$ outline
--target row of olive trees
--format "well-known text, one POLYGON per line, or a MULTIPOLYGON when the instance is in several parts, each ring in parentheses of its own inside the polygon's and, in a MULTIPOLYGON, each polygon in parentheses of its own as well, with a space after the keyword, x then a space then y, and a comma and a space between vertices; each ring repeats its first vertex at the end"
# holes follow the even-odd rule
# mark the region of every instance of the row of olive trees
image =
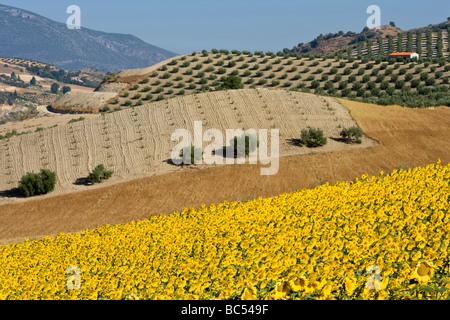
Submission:
MULTIPOLYGON (((230 142, 230 145, 233 146, 234 158, 246 156, 255 151, 259 146, 259 141, 254 134, 244 133, 243 135, 234 137, 230 142)), ((310 148, 314 148, 322 146, 327 143, 327 139, 321 129, 308 127, 308 129, 303 129, 301 132, 301 136, 300 143, 310 148)), ((182 164, 198 164, 203 158, 203 151, 199 148, 192 146, 187 146, 181 150, 179 155, 182 161, 182 164)), ((340 135, 345 143, 356 143, 361 144, 362 142, 363 132, 361 128, 357 127, 343 128, 340 135)))
MULTIPOLYGON (((57 176, 55 172, 47 169, 42 169, 39 173, 30 172, 22 177, 18 188, 21 194, 25 197, 29 197, 47 194, 55 189, 56 181, 57 176)), ((90 173, 87 179, 91 184, 100 183, 104 180, 111 178, 114 172, 106 169, 103 164, 100 164, 90 173)))

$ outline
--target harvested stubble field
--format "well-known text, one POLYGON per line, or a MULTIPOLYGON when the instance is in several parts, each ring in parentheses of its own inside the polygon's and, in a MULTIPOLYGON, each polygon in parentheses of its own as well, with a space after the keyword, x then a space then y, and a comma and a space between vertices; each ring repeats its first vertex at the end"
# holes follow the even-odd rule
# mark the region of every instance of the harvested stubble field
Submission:
MULTIPOLYGON (((350 110, 352 115, 367 136, 380 143, 368 148, 348 150, 338 150, 334 152, 284 157, 280 159, 280 170, 276 176, 260 176, 260 165, 242 165, 218 166, 201 170, 184 169, 177 172, 130 181, 82 192, 76 192, 54 197, 50 196, 19 203, 6 204, 0 207, 0 236, 4 242, 22 241, 24 237, 37 237, 45 235, 54 235, 60 232, 68 233, 110 224, 125 223, 131 221, 146 219, 152 215, 165 214, 188 207, 199 207, 203 204, 219 203, 223 201, 246 200, 260 196, 267 197, 302 188, 310 188, 327 181, 331 183, 341 180, 351 180, 365 173, 377 175, 382 170, 386 172, 395 168, 425 165, 434 162, 439 158, 445 163, 450 162, 450 150, 447 139, 450 133, 450 109, 443 107, 428 109, 409 109, 396 106, 382 106, 353 102, 342 99, 341 103, 350 110)), ((89 163, 93 165, 94 153, 90 153, 89 163)), ((110 116, 118 119, 119 112, 110 116)), ((129 144, 127 148, 132 152, 133 145, 129 144)), ((87 126, 88 122, 78 124, 78 126, 87 126)), ((277 94, 268 90, 266 94, 277 94)), ((128 140, 133 133, 129 132, 128 140)))
MULTIPOLYGON (((181 169, 166 162, 171 156, 171 150, 177 143, 171 142, 171 134, 178 128, 187 129, 193 133, 194 121, 203 121, 203 131, 212 128, 219 129, 226 140, 226 129, 268 129, 275 128, 280 130, 280 156, 317 152, 327 152, 340 149, 360 148, 375 145, 373 140, 365 138, 361 145, 352 145, 330 139, 326 146, 319 149, 310 149, 296 145, 291 140, 300 139, 300 131, 308 126, 322 128, 327 137, 338 139, 341 128, 357 125, 348 112, 335 99, 318 97, 310 94, 292 93, 280 90, 235 90, 193 95, 113 113, 90 117, 78 122, 66 124, 39 132, 35 132, 3 141, 0 150, 0 162, 6 164, 0 174, 0 190, 6 191, 12 189, 24 174, 32 171, 36 172, 44 167, 57 172, 58 180, 56 194, 83 189, 87 187, 76 183, 77 179, 85 177, 98 164, 102 163, 115 171, 115 182, 123 179, 173 171, 181 169)), ((0 202, 15 201, 16 198, 1 197, 0 202)), ((263 147, 268 141, 260 140, 263 147)))

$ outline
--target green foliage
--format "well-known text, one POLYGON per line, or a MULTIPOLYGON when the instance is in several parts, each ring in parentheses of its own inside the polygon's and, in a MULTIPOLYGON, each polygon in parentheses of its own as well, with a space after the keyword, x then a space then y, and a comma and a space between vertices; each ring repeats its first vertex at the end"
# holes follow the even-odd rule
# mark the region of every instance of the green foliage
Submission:
POLYGON ((83 117, 81 117, 76 119, 72 119, 67 123, 70 124, 83 121, 86 119, 83 117))
POLYGON ((181 150, 179 155, 182 160, 182 165, 186 165, 197 164, 203 159, 203 151, 199 148, 194 147, 196 146, 189 146, 187 147, 186 147, 181 150))
POLYGON ((100 183, 104 180, 111 178, 114 172, 115 171, 111 171, 107 170, 103 164, 99 164, 88 176, 88 180, 91 184, 100 183))
POLYGON ((314 128, 308 127, 308 129, 303 129, 301 132, 301 140, 302 144, 303 144, 310 148, 319 147, 324 145, 327 143, 327 139, 324 135, 322 130, 318 128, 314 128))
POLYGON ((220 85, 220 90, 226 90, 239 89, 243 89, 244 87, 243 83, 242 85, 242 80, 240 77, 236 76, 228 76, 223 82, 221 86, 220 85))
POLYGON ((46 169, 41 169, 40 173, 37 174, 32 172, 27 174, 23 176, 19 184, 19 189, 21 193, 24 197, 29 197, 46 194, 54 190, 56 183, 56 173, 46 169))
POLYGON ((259 146, 259 140, 258 140, 256 135, 252 133, 246 132, 245 133, 238 137, 237 136, 233 138, 230 142, 230 145, 234 146, 233 147, 234 155, 235 159, 237 157, 249 156, 248 155, 256 150, 259 146))
POLYGON ((60 87, 59 84, 55 83, 54 82, 51 86, 51 91, 53 94, 57 94, 59 90, 60 87))

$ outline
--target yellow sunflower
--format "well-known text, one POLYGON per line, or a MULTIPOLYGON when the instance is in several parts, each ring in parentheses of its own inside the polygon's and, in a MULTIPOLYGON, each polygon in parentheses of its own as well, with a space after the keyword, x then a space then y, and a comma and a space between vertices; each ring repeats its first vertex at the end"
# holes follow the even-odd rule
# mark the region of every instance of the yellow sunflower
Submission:
POLYGON ((291 289, 289 281, 283 280, 282 281, 278 281, 276 284, 275 291, 278 292, 288 294, 291 292, 291 289))
POLYGON ((412 274, 412 277, 420 283, 425 284, 430 280, 434 273, 434 269, 435 267, 433 263, 428 261, 421 261, 416 264, 416 265, 414 270, 412 274))
POLYGON ((356 288, 356 283, 350 279, 348 278, 346 278, 344 283, 345 289, 348 294, 348 295, 352 295, 354 291, 356 288))
POLYGON ((256 300, 256 293, 253 287, 247 287, 244 291, 241 297, 242 300, 256 300))
POLYGON ((308 283, 306 277, 302 276, 295 278, 289 282, 292 291, 296 291, 295 292, 304 290, 308 283))

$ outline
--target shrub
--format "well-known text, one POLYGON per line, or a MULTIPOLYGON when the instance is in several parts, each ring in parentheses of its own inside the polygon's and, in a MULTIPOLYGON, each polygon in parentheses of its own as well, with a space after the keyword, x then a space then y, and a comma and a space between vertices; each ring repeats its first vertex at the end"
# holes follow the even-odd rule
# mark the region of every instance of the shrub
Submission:
POLYGON ((109 171, 105 168, 103 164, 99 164, 88 176, 88 180, 91 184, 100 183, 104 180, 111 178, 114 172, 113 171, 109 171))
POLYGON ((427 78, 425 82, 425 83, 427 86, 431 86, 435 85, 436 81, 435 78, 427 78))
POLYGON ((423 71, 420 75, 420 80, 423 81, 427 80, 429 76, 428 77, 428 73, 424 72, 423 71))
POLYGON ((362 141, 361 140, 362 135, 363 137, 363 132, 361 128, 357 127, 352 127, 350 128, 345 128, 340 132, 340 136, 349 143, 354 142, 358 143, 359 145, 362 141))
POLYGON ((228 76, 223 82, 221 85, 220 89, 222 90, 239 89, 243 89, 244 87, 243 83, 242 85, 242 80, 240 77, 236 76, 228 76))
POLYGON ((56 173, 46 169, 41 169, 40 173, 37 174, 32 172, 27 174, 23 176, 19 184, 19 189, 23 196, 29 197, 46 194, 54 190, 56 183, 56 173))
POLYGON ((203 158, 203 153, 201 149, 193 146, 189 146, 187 147, 186 147, 181 150, 179 155, 182 160, 182 161, 181 165, 185 165, 198 164, 203 158))
POLYGON ((85 118, 81 116, 81 117, 76 119, 72 119, 67 123, 70 124, 83 121, 85 120, 85 118))
POLYGON ((406 74, 405 75, 405 81, 411 81, 413 78, 413 74, 409 73, 408 73, 406 74))
POLYGON ((247 156, 251 153, 255 151, 259 146, 259 140, 258 140, 256 135, 251 133, 245 132, 244 134, 239 137, 235 137, 230 141, 230 145, 234 146, 233 147, 234 153, 234 157, 240 157, 247 156))
POLYGON ((320 87, 320 81, 316 80, 315 80, 311 82, 311 87, 312 89, 316 89, 316 88, 320 87))
MULTIPOLYGON (((105 106, 98 111, 104 113, 111 111, 109 110, 111 110, 109 106, 107 105, 105 106)), ((37 132, 37 129, 36 130, 37 132)))
POLYGON ((322 146, 326 144, 327 143, 327 139, 324 135, 322 130, 321 129, 308 127, 308 129, 303 129, 301 133, 301 140, 302 144, 303 144, 310 148, 322 146))
POLYGON ((395 88, 398 89, 402 89, 404 86, 404 81, 400 80, 397 80, 395 83, 395 88))

